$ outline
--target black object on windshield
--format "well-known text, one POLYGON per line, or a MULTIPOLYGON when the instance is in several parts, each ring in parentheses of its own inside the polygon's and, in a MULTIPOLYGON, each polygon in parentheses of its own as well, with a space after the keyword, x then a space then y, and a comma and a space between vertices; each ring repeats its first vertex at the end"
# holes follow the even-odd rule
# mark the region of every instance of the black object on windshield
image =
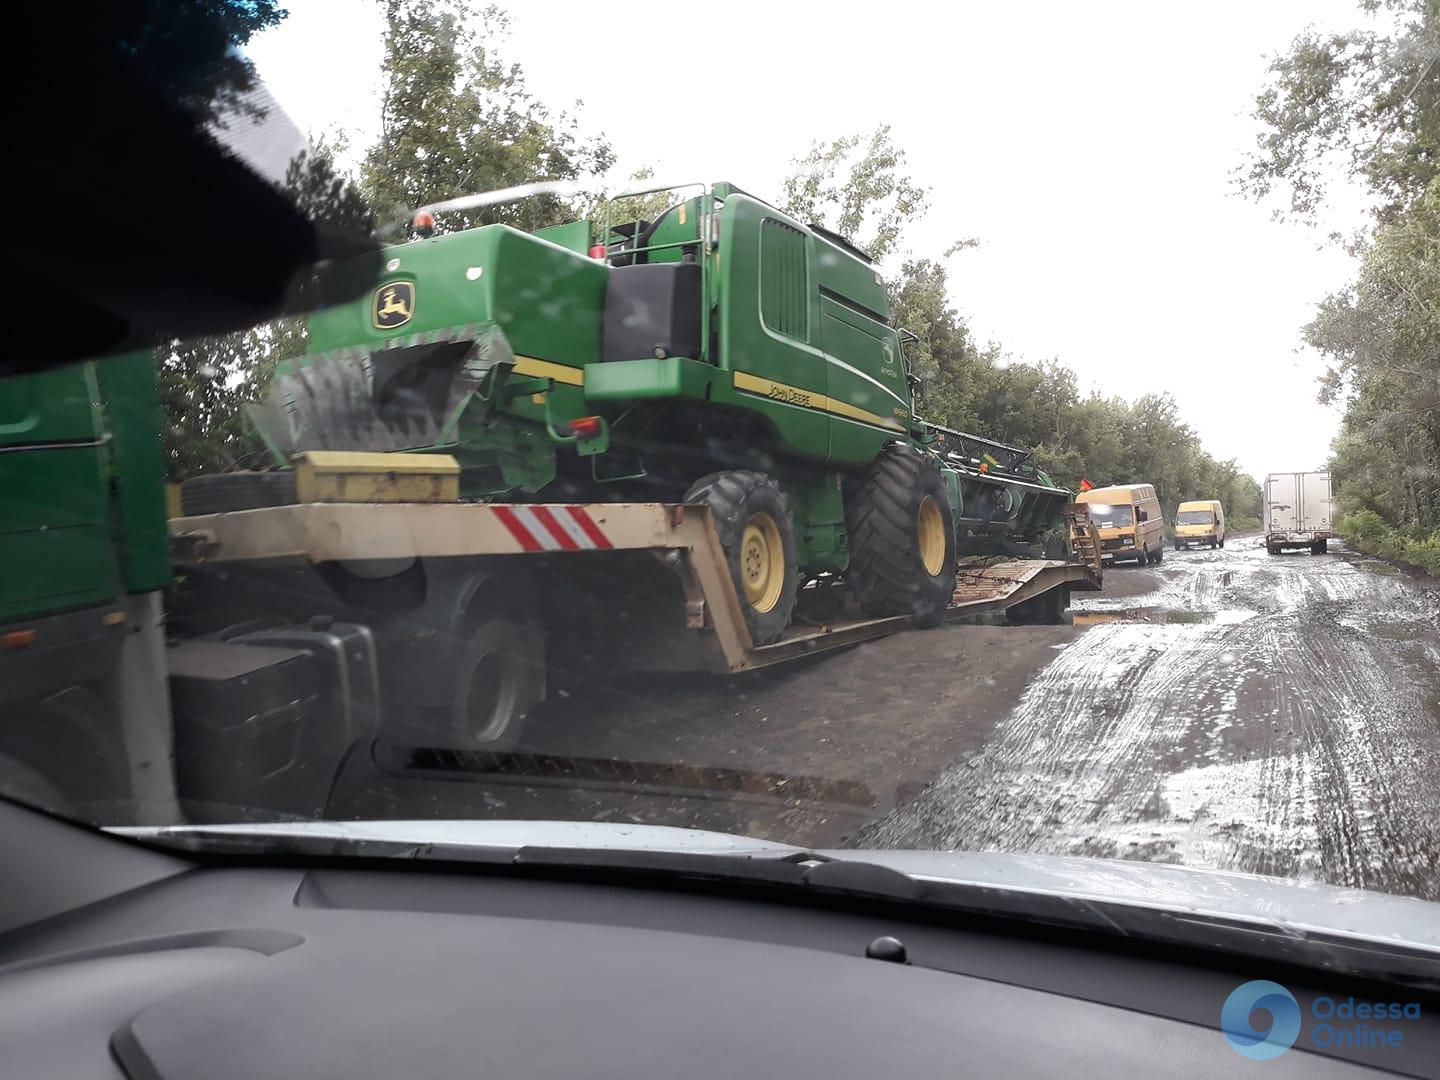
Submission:
POLYGON ((281 17, 272 0, 242 3, 95 3, 67 13, 59 29, 53 10, 23 6, 7 16, 7 40, 25 48, 49 41, 40 66, 10 58, 4 69, 7 167, 12 179, 8 239, 25 272, 6 292, 30 333, 9 336, 0 350, 0 375, 251 326, 269 318, 351 298, 370 286, 378 271, 378 249, 364 220, 342 220, 283 192, 285 172, 304 152, 304 140, 270 97, 237 47, 281 17))

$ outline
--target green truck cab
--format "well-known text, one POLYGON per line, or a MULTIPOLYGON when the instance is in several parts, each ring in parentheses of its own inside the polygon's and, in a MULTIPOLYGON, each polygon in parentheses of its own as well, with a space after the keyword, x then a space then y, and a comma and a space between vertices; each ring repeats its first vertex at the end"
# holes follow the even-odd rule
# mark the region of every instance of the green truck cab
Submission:
POLYGON ((160 625, 160 593, 172 580, 164 500, 163 420, 153 358, 148 351, 9 377, 0 386, 0 771, 6 790, 25 794, 41 805, 59 806, 67 786, 99 798, 134 791, 132 752, 149 755, 147 739, 121 740, 113 703, 127 693, 140 709, 166 707, 147 692, 146 679, 130 678, 159 656, 154 636, 142 641, 136 631, 160 625))

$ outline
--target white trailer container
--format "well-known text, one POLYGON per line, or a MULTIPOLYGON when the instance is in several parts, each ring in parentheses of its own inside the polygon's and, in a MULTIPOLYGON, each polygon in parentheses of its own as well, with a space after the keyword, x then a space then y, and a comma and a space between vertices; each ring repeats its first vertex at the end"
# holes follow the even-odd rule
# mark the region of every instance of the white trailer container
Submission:
POLYGON ((1264 488, 1265 540, 1267 551, 1274 555, 1286 548, 1309 548, 1313 554, 1325 554, 1328 539, 1332 537, 1334 517, 1331 474, 1327 471, 1278 473, 1267 475, 1264 488))

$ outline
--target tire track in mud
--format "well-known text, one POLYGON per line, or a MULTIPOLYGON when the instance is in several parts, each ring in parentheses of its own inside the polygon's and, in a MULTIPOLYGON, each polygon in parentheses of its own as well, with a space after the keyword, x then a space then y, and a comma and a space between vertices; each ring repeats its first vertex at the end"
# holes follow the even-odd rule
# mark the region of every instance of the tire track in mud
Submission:
MULTIPOLYGON (((1440 899, 1440 626, 1434 594, 1332 557, 1267 557, 1261 552, 1231 549, 1164 564, 1162 588, 1144 599, 1147 612, 1158 608, 1214 618, 1203 623, 1109 623, 1092 627, 1033 679, 1015 707, 980 751, 952 765, 918 797, 857 835, 855 844, 1110 856, 1290 876, 1440 899)), ((1093 609, 1116 608, 1101 598, 1093 609)))

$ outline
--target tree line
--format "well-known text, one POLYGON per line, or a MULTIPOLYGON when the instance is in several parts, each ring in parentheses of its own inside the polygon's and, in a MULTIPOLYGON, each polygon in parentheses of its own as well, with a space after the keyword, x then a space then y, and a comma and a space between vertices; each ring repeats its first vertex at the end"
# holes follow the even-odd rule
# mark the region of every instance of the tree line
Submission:
POLYGON ((1262 130, 1238 177, 1244 191, 1277 202, 1279 215, 1313 223, 1326 210, 1336 179, 1368 193, 1370 221, 1354 235, 1332 235, 1355 259, 1354 277, 1345 287, 1323 299, 1301 337, 1328 360, 1319 397, 1344 405, 1341 429, 1332 446, 1331 466, 1342 511, 1341 531, 1360 546, 1440 573, 1440 154, 1440 7, 1431 0, 1359 0, 1356 29, 1340 33, 1302 32, 1285 54, 1275 57, 1255 106, 1262 130))
POLYGON ((1000 344, 978 341, 950 301, 946 262, 976 243, 968 237, 952 242, 937 258, 906 254, 927 209, 929 190, 905 172, 905 151, 895 145, 887 126, 873 132, 815 144, 794 162, 779 205, 801 221, 817 221, 853 239, 882 264, 889 287, 893 322, 917 335, 906 351, 910 366, 920 378, 919 412, 939 424, 1008 443, 1035 448, 1037 459, 1058 484, 1073 491, 1086 479, 1094 486, 1142 482, 1154 485, 1168 519, 1179 501, 1220 498, 1233 531, 1259 528, 1260 485, 1232 460, 1219 460, 1207 452, 1169 394, 1149 394, 1134 400, 1080 391, 1075 372, 1057 360, 1034 363, 1008 362, 1000 344))
MULTIPOLYGON (((894 322, 918 336, 906 353, 921 382, 921 413, 940 424, 1035 449, 1039 461, 1062 487, 1152 482, 1169 514, 1183 498, 1220 498, 1235 529, 1258 525, 1260 486, 1234 463, 1210 456, 1169 395, 1148 395, 1134 401, 1080 391, 1075 373, 1056 360, 1038 363, 1009 362, 998 344, 979 342, 949 300, 946 262, 974 242, 962 239, 931 258, 912 254, 930 191, 907 172, 904 153, 885 126, 799 149, 776 202, 801 221, 822 223, 854 239, 879 262, 889 283, 894 322)), ((574 113, 550 109, 529 91, 522 67, 504 58, 508 19, 497 7, 476 8, 464 0, 387 0, 379 134, 353 179, 338 164, 344 146, 322 140, 292 166, 284 185, 310 212, 347 221, 394 222, 409 208, 459 193, 497 189, 541 178, 584 182, 599 192, 625 183, 611 176, 616 156, 605 136, 587 131, 574 113)), ((170 424, 167 444, 172 478, 263 464, 262 448, 243 420, 243 403, 260 397, 278 360, 304 354, 304 322, 285 320, 244 333, 204 339, 161 350, 162 383, 170 424)), ((455 228, 501 222, 528 229, 587 216, 597 199, 546 196, 483 209, 454 222, 455 228)))

